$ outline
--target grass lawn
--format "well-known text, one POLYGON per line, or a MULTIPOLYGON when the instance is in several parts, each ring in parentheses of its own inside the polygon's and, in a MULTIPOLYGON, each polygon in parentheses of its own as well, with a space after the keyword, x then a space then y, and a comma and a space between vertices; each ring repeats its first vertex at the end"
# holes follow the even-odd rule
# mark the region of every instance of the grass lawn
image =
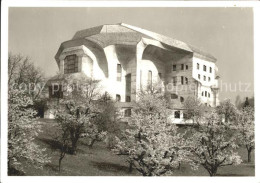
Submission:
MULTIPOLYGON (((45 120, 41 120, 43 127, 43 131, 36 140, 39 145, 46 148, 48 154, 51 158, 51 163, 47 164, 43 169, 36 169, 29 165, 25 167, 26 175, 35 176, 77 176, 81 175, 82 176, 140 176, 141 174, 135 170, 131 173, 128 172, 128 164, 126 161, 126 157, 122 156, 118 156, 112 153, 106 146, 104 142, 99 142, 94 144, 93 148, 90 148, 80 143, 78 147, 77 155, 71 155, 67 154, 62 161, 62 171, 60 172, 58 171, 58 167, 59 151, 55 145, 52 140, 53 135, 55 126, 55 122, 52 120, 47 120, 43 119, 45 120)), ((219 176, 255 176, 255 168, 254 163, 246 163, 247 157, 247 153, 245 148, 239 149, 239 153, 242 157, 243 163, 237 166, 229 166, 221 168, 217 171, 219 176)), ((192 170, 189 165, 183 164, 180 169, 174 172, 173 176, 209 176, 206 170, 201 167, 196 171, 192 170)), ((254 162, 254 153, 252 153, 252 162, 254 162)))

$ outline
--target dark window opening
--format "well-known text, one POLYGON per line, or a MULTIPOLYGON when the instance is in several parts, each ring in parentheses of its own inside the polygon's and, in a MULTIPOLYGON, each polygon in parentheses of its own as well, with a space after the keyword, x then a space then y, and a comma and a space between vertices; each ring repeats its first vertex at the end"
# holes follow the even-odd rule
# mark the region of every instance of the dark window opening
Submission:
POLYGON ((202 96, 204 96, 204 92, 202 92, 202 96))
POLYGON ((116 96, 116 101, 119 102, 121 101, 121 97, 118 93, 116 96))
POLYGON ((209 83, 211 80, 211 78, 209 76, 208 79, 209 83))
POLYGON ((175 111, 174 113, 174 117, 178 119, 180 118, 180 111, 175 111))
POLYGON ((206 70, 206 65, 203 66, 203 71, 205 71, 206 73, 207 68, 206 70))
POLYGON ((184 102, 184 98, 182 97, 180 97, 180 102, 184 102))
POLYGON ((131 109, 126 109, 125 112, 124 116, 125 114, 125 117, 130 117, 131 115, 131 109))
POLYGON ((181 70, 184 70, 184 64, 181 64, 181 70))
POLYGON ((200 79, 200 74, 198 74, 198 79, 200 79))
POLYGON ((184 82, 184 78, 185 77, 181 76, 181 83, 183 86, 184 82))
POLYGON ((188 78, 185 77, 185 84, 188 84, 188 78))
POLYGON ((126 96, 126 102, 131 102, 131 97, 130 96, 126 96))
POLYGON ((200 67, 198 62, 197 64, 197 68, 199 71, 199 67, 200 67))
POLYGON ((177 70, 177 66, 175 65, 173 65, 173 71, 176 71, 177 70))
POLYGON ((206 81, 206 76, 204 76, 204 81, 206 81))
POLYGON ((205 97, 207 97, 207 91, 205 91, 205 97))
POLYGON ((178 97, 178 95, 176 94, 171 94, 171 99, 177 99, 178 97))
POLYGON ((186 70, 188 70, 188 65, 186 65, 186 70))
POLYGON ((210 93, 208 93, 208 97, 210 98, 210 93))
POLYGON ((212 67, 210 67, 210 73, 212 73, 212 67))

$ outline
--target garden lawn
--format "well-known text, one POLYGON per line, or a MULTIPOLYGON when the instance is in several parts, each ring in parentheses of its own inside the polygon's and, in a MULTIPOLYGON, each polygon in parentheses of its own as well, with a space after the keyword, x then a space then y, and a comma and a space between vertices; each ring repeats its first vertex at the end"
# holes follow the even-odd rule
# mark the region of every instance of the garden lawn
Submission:
MULTIPOLYGON (((91 148, 81 143, 79 144, 77 154, 75 155, 66 154, 66 155, 62 161, 62 169, 60 173, 58 169, 59 150, 53 139, 55 132, 55 126, 56 124, 54 120, 41 119, 42 126, 43 131, 39 135, 36 140, 39 145, 43 148, 46 148, 46 151, 51 158, 51 162, 43 167, 43 169, 35 169, 34 167, 27 165, 25 169, 26 173, 25 175, 34 176, 102 176, 140 176, 141 174, 135 170, 131 174, 128 170, 128 164, 125 156, 120 156, 113 154, 113 152, 106 147, 105 143, 101 142, 95 143, 93 147, 91 148)), ((252 163, 246 163, 247 159, 247 152, 245 148, 240 148, 239 153, 242 157, 243 163, 237 166, 231 166, 223 167, 218 170, 218 176, 255 176, 254 155, 254 151, 252 154, 252 163)), ((188 164, 182 164, 180 170, 176 170, 173 174, 173 176, 209 176, 208 172, 204 168, 200 167, 197 171, 192 170, 188 164)))

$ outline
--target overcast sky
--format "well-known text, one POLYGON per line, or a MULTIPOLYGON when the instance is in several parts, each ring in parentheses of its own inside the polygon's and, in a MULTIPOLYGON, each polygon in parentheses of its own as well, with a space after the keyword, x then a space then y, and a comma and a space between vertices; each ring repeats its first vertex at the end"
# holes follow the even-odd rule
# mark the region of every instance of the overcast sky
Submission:
POLYGON ((54 57, 61 43, 72 38, 76 31, 104 24, 112 24, 121 22, 136 26, 174 38, 188 43, 214 55, 218 59, 217 63, 221 77, 220 82, 223 86, 220 95, 220 99, 231 98, 233 101, 238 94, 242 97, 253 95, 254 85, 253 35, 253 12, 251 8, 9 8, 9 51, 30 56, 32 60, 35 64, 43 69, 47 76, 53 76, 58 70, 54 57), (242 85, 242 91, 226 91, 225 83, 233 89, 239 89, 239 82, 250 84, 249 92, 245 92, 246 84, 242 85))

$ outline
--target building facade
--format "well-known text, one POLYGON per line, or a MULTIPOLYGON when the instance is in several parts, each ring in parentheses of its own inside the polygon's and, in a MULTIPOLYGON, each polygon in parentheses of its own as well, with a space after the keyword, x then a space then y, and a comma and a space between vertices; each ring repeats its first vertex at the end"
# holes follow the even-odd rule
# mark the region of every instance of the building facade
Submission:
MULTIPOLYGON (((185 43, 165 36, 123 23, 111 25, 104 25, 83 30, 77 32, 72 39, 61 44, 55 57, 58 66, 61 74, 77 75, 79 73, 84 73, 89 77, 100 80, 103 87, 104 92, 108 92, 114 99, 121 103, 126 115, 129 115, 132 101, 138 100, 137 95, 138 91, 146 87, 155 83, 161 83, 164 91, 166 95, 173 104, 173 119, 181 121, 183 118, 183 112, 182 103, 190 96, 198 98, 206 105, 214 107, 218 104, 218 78, 216 60, 213 56, 185 43)), ((55 77, 50 79, 49 83, 55 82, 55 77)), ((45 117, 51 117, 50 110, 45 117)))

